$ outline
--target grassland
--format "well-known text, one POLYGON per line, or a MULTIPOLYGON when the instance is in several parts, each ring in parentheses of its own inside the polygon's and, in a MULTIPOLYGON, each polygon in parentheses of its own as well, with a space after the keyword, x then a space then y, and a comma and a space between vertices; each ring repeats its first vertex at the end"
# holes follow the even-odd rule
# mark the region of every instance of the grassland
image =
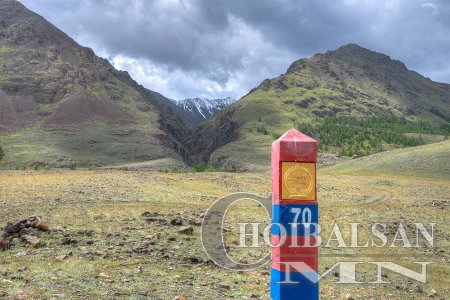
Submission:
MULTIPOLYGON (((170 225, 170 219, 181 217, 185 223, 198 224, 209 206, 218 198, 233 192, 251 192, 266 196, 270 191, 270 172, 266 169, 256 173, 165 173, 109 170, 87 171, 83 170, 17 171, 1 171, 0 176, 0 219, 2 223, 36 214, 49 221, 53 232, 40 234, 41 246, 36 248, 19 243, 7 252, 0 252, 0 298, 20 299, 171 299, 182 294, 188 299, 267 299, 270 278, 269 267, 247 273, 223 270, 213 265, 204 252, 200 240, 200 227, 194 224, 194 235, 188 236, 178 233, 178 227, 170 225), (141 215, 146 211, 158 214, 157 221, 149 221, 141 215), (64 243, 68 235, 73 243, 64 243), (152 241, 142 250, 147 239, 152 241)), ((334 222, 339 223, 348 242, 348 222, 360 222, 365 230, 374 222, 435 223, 435 248, 413 248, 406 251, 414 257, 396 258, 382 258, 416 270, 413 261, 430 261, 428 284, 418 283, 386 270, 384 279, 393 282, 389 284, 334 285, 335 276, 329 275, 321 284, 321 299, 345 299, 348 293, 357 299, 427 299, 430 291, 436 289, 436 299, 447 299, 450 293, 448 204, 450 192, 450 179, 448 168, 435 169, 434 159, 444 165, 448 158, 449 142, 438 144, 380 154, 362 159, 343 162, 335 166, 319 170, 318 179, 320 207, 320 222, 323 228, 323 236, 327 237, 334 222), (421 164, 420 172, 413 172, 421 164)), ((232 208, 225 224, 230 230, 225 239, 231 243, 230 254, 238 259, 250 262, 258 259, 267 252, 267 248, 245 251, 236 249, 237 221, 260 220, 268 224, 267 213, 252 202, 244 202, 232 208)), ((363 255, 356 260, 367 261, 363 254, 402 254, 402 249, 339 250, 334 247, 321 249, 320 269, 322 273, 337 262, 351 258, 329 257, 330 254, 344 254, 363 255)), ((358 275, 362 281, 375 281, 374 269, 364 268, 358 275)), ((392 239, 394 233, 389 231, 388 238, 392 239)))

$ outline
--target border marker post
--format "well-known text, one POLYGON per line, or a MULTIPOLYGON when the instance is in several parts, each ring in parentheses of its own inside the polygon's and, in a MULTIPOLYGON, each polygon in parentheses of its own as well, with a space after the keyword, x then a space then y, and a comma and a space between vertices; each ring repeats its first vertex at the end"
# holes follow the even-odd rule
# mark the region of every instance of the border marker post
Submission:
POLYGON ((294 300, 298 299, 313 300, 319 299, 318 267, 318 248, 317 244, 318 226, 318 209, 316 179, 317 141, 295 129, 291 129, 272 144, 272 200, 273 204, 272 215, 272 223, 279 226, 272 226, 272 265, 270 291, 272 300, 294 300), (280 227, 286 228, 282 233, 280 227), (285 242, 280 244, 280 240, 285 242))

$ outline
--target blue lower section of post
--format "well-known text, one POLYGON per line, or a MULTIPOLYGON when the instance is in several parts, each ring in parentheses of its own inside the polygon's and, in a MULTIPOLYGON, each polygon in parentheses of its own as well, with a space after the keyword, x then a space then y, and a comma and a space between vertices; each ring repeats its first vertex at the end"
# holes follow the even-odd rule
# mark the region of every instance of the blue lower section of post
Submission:
POLYGON ((314 272, 307 272, 303 273, 297 272, 291 272, 288 274, 272 268, 271 275, 271 300, 319 300, 318 273, 314 272), (282 283, 288 281, 294 283, 282 283))

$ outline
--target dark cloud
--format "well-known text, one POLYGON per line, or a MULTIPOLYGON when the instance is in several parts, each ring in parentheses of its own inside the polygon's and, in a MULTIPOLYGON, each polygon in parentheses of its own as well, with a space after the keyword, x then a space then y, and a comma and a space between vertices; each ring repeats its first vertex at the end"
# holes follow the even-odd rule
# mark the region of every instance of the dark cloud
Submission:
POLYGON ((279 75, 296 59, 333 49, 345 44, 352 42, 389 55, 404 62, 410 68, 441 82, 450 82, 450 3, 445 0, 339 0, 333 1, 317 0, 155 0, 21 0, 26 6, 42 15, 80 42, 95 49, 101 55, 114 57, 115 65, 126 69, 146 86, 175 97, 242 95, 265 78, 279 75))

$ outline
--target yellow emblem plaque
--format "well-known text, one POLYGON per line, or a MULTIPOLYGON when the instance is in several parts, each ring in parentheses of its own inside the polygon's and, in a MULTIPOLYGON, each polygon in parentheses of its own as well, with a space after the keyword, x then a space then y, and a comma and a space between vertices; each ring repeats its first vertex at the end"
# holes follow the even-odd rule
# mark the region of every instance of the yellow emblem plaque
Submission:
POLYGON ((281 164, 281 172, 282 176, 281 181, 281 199, 286 200, 305 200, 316 201, 316 171, 314 163, 283 162, 281 164))

